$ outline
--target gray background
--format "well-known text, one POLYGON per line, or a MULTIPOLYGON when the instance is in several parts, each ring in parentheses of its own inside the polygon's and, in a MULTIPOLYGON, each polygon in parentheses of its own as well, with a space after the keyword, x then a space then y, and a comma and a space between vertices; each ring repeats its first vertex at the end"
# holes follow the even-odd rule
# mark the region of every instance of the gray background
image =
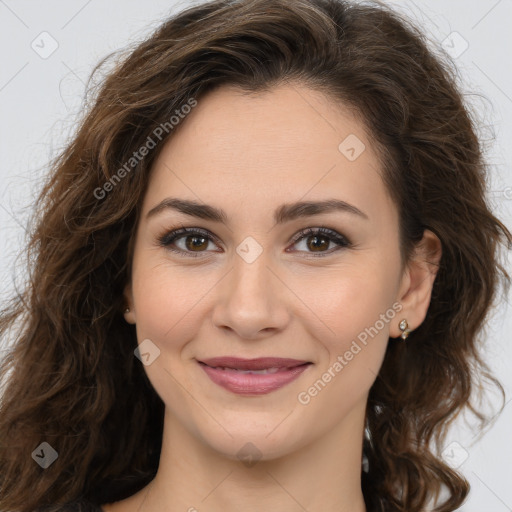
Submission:
MULTIPOLYGON (((71 135, 81 104, 85 84, 94 65, 108 53, 140 40, 171 12, 197 2, 165 0, 66 0, 0 0, 0 156, 0 290, 2 301, 12 293, 14 280, 21 284, 23 277, 22 268, 16 268, 16 257, 24 241, 27 217, 49 160, 63 147, 71 135)), ((482 122, 482 136, 488 143, 488 158, 492 165, 490 180, 490 197, 496 214, 512 229, 512 145, 512 74, 510 65, 512 0, 407 0, 389 2, 415 19, 433 41, 443 42, 444 49, 452 55, 460 71, 461 87, 482 122)), ((461 510, 468 512, 512 512, 512 404, 512 374, 508 367, 512 359, 510 300, 502 301, 489 324, 485 358, 507 390, 507 405, 492 429, 478 441, 469 427, 461 420, 451 429, 443 454, 454 465, 458 465, 472 485, 471 496, 461 510)), ((512 269, 508 255, 508 269, 512 269)))

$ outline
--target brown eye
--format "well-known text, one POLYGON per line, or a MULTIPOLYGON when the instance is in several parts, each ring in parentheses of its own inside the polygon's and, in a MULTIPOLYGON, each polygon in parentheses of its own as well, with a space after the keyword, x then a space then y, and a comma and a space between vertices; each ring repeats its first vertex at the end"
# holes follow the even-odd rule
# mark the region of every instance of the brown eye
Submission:
MULTIPOLYGON (((212 252, 212 249, 208 249, 210 244, 214 246, 218 245, 215 237, 207 231, 199 228, 181 228, 169 232, 159 238, 159 244, 169 250, 182 255, 196 257, 212 252)), ((290 251, 293 252, 299 252, 315 256, 327 256, 340 249, 350 247, 351 243, 347 238, 332 229, 320 227, 321 228, 307 228, 294 237, 293 245, 303 244, 303 248, 298 251, 290 251)))
POLYGON ((298 245, 302 242, 304 250, 297 251, 316 256, 327 256, 340 249, 350 247, 352 244, 346 237, 331 229, 322 227, 318 228, 308 228, 300 232, 294 239, 293 245, 298 245), (329 249, 331 245, 331 251, 329 249))
POLYGON ((186 248, 192 251, 200 251, 207 248, 208 244, 208 240, 206 237, 200 236, 187 235, 187 236, 181 238, 185 238, 185 244, 186 248))
POLYGON ((320 236, 314 235, 316 236, 311 236, 307 237, 308 241, 306 245, 312 252, 321 251, 325 250, 329 248, 329 239, 324 236, 320 236))
POLYGON ((215 246, 214 237, 206 231, 198 228, 182 228, 180 229, 174 230, 160 237, 158 241, 160 245, 173 252, 183 255, 195 257, 211 252, 208 248, 210 243, 215 246))

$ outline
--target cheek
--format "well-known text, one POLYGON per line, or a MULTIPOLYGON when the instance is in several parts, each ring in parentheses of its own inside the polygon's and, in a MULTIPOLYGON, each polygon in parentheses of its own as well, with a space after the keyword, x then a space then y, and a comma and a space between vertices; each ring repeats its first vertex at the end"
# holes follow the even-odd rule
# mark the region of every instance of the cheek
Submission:
POLYGON ((338 416, 347 411, 358 401, 365 397, 379 372, 386 350, 391 322, 395 321, 401 307, 395 303, 396 274, 395 268, 369 258, 361 265, 362 257, 357 264, 346 266, 304 287, 302 293, 308 291, 308 305, 317 315, 307 315, 312 319, 308 326, 308 332, 312 339, 316 339, 323 348, 324 356, 319 359, 319 364, 310 383, 313 388, 304 389, 303 404, 311 400, 316 402, 315 408, 327 403, 337 403, 341 409, 332 412, 332 421, 337 421, 338 416))
POLYGON ((170 341, 174 339, 186 340, 188 332, 192 330, 197 321, 196 316, 201 306, 201 299, 214 282, 210 283, 211 277, 200 276, 191 269, 178 269, 164 261, 153 264, 149 260, 140 264, 138 268, 134 269, 133 278, 133 294, 137 329, 139 340, 145 337, 152 339, 156 344, 169 345, 170 341))
POLYGON ((313 416, 321 415, 325 421, 325 425, 333 425, 358 404, 362 403, 380 370, 387 346, 390 324, 398 313, 394 301, 392 276, 379 267, 370 267, 365 265, 361 268, 352 268, 349 272, 337 273, 337 279, 326 279, 323 287, 308 288, 316 292, 308 294, 311 300, 308 304, 321 320, 321 323, 311 315, 312 320, 308 328, 309 335, 323 346, 324 357, 320 357, 316 370, 297 398, 300 404, 306 407, 307 412, 313 416))
POLYGON ((378 321, 381 315, 391 308, 394 297, 393 293, 396 285, 393 280, 392 272, 385 268, 375 265, 366 264, 352 266, 334 270, 328 273, 318 273, 314 279, 309 280, 297 281, 297 288, 300 292, 300 296, 305 298, 304 302, 311 312, 308 316, 316 320, 316 329, 320 323, 322 333, 327 335, 326 339, 333 348, 339 344, 341 349, 347 341, 357 337, 359 333, 372 326, 378 321))
POLYGON ((197 335, 198 317, 201 313, 201 299, 212 285, 200 279, 196 273, 197 280, 190 276, 194 273, 189 269, 178 269, 165 262, 152 262, 149 257, 146 261, 140 259, 132 274, 133 297, 136 316, 136 332, 139 345, 148 338, 159 349, 158 356, 148 365, 143 367, 153 387, 167 406, 176 412, 175 404, 180 404, 178 408, 184 415, 183 421, 190 421, 194 414, 193 403, 191 408, 184 389, 193 389, 188 381, 187 371, 180 357, 185 346, 197 335))

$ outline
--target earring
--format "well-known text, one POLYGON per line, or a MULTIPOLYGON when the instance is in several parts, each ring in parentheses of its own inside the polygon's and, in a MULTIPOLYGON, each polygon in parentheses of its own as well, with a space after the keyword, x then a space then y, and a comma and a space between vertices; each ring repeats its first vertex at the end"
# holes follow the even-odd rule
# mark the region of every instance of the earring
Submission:
POLYGON ((130 312, 130 309, 127 307, 124 311, 124 313, 126 313, 130 312))
POLYGON ((402 340, 406 340, 411 331, 412 330, 408 328, 408 324, 406 319, 403 319, 399 324, 399 328, 402 332, 401 336, 402 340))

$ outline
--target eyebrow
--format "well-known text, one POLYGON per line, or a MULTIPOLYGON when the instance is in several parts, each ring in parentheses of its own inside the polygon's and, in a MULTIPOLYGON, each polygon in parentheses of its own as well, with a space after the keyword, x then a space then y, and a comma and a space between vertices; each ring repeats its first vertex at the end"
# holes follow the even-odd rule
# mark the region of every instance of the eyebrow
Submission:
MULTIPOLYGON (((335 211, 349 213, 368 220, 368 216, 358 208, 344 201, 337 199, 330 199, 321 201, 306 201, 284 204, 278 207, 274 213, 274 220, 276 224, 280 224, 294 220, 299 218, 312 216, 335 211)), ((228 219, 227 215, 224 211, 213 206, 201 203, 195 201, 175 198, 166 198, 150 210, 145 218, 149 218, 169 209, 177 211, 190 216, 222 223, 228 223, 228 219)))

